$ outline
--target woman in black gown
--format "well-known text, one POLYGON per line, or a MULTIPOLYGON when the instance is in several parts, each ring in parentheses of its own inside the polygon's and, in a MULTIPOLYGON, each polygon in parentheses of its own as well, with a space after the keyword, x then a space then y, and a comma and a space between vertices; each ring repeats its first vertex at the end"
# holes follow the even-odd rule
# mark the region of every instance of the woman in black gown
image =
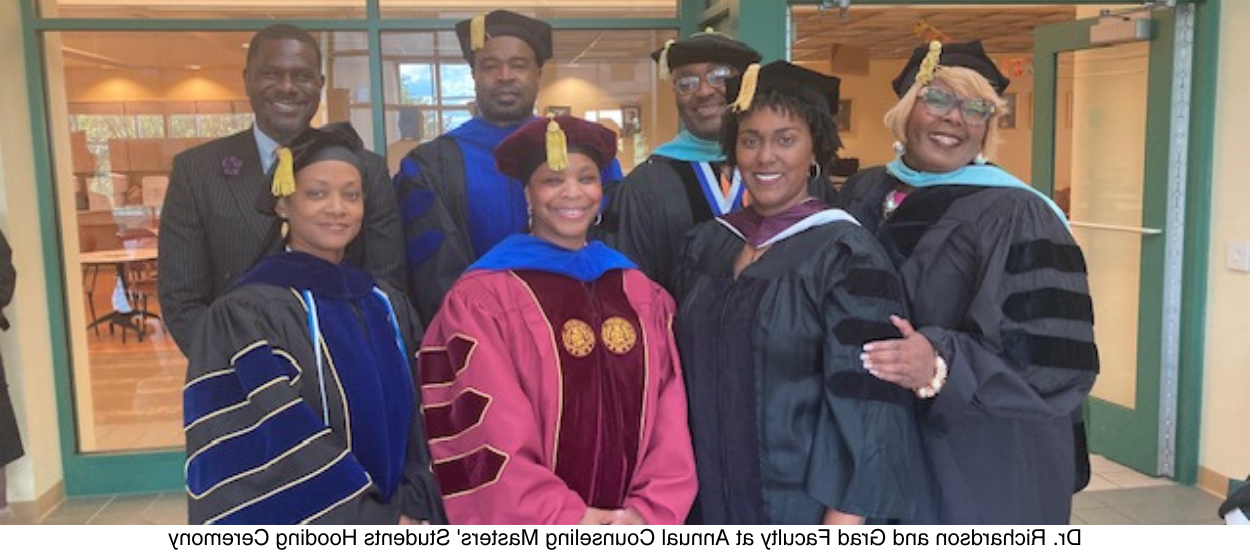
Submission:
POLYGON ((1079 413, 1099 369, 1085 263, 1060 210, 1047 198, 985 159, 993 153, 997 121, 1006 107, 999 94, 1008 83, 977 42, 918 48, 894 86, 901 99, 885 118, 899 142, 900 156, 886 166, 870 169, 854 177, 843 190, 844 207, 872 227, 901 275, 908 299, 909 319, 893 319, 905 336, 865 345, 866 366, 879 378, 915 392, 925 400, 919 405, 919 428, 936 505, 924 507, 923 522, 965 524, 1061 524, 1069 521, 1073 487, 1081 487, 1081 470, 1088 467, 1079 413))
POLYGON ((677 335, 686 376, 700 492, 695 520, 715 524, 768 524, 860 523, 867 519, 911 518, 917 502, 907 468, 915 442, 911 393, 871 377, 861 366, 860 347, 865 342, 899 335, 887 319, 904 311, 897 275, 875 239, 848 215, 809 196, 808 182, 823 177, 823 159, 833 159, 838 143, 832 119, 837 105, 838 80, 780 61, 729 81, 729 98, 736 101, 721 141, 729 159, 741 172, 751 200, 747 208, 697 226, 688 237, 679 261, 677 335))

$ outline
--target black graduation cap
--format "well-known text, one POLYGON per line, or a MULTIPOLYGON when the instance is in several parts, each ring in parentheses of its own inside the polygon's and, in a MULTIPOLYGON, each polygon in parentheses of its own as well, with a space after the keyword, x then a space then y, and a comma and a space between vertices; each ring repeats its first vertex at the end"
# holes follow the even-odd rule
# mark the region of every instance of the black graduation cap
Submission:
MULTIPOLYGON (((970 42, 942 44, 938 65, 951 67, 955 66, 969 68, 982 75, 1000 96, 1011 82, 999 69, 985 51, 980 40, 975 40, 970 42)), ((914 83, 919 69, 930 48, 928 43, 915 48, 911 57, 899 75, 894 79, 892 86, 898 97, 903 97, 914 83)))
POLYGON ((762 58, 761 54, 746 44, 721 33, 714 32, 710 28, 703 32, 697 33, 683 40, 670 41, 663 47, 652 52, 651 58, 661 65, 661 73, 685 65, 695 63, 721 63, 735 68, 742 72, 749 64, 759 62, 762 58))
POLYGON ((840 79, 798 66, 785 61, 776 61, 762 67, 753 64, 743 75, 734 77, 726 81, 726 99, 734 109, 741 111, 749 109, 755 95, 760 91, 769 90, 796 97, 819 107, 824 107, 831 116, 836 114, 838 110, 840 79))
POLYGON ((508 10, 497 10, 458 22, 455 28, 464 58, 472 65, 474 61, 474 53, 483 46, 486 39, 497 36, 514 36, 524 41, 534 50, 538 64, 542 65, 552 57, 553 48, 552 27, 547 23, 508 10), (474 45, 474 28, 476 24, 481 29, 480 44, 474 45))
POLYGON ((302 132, 286 146, 278 149, 278 161, 271 177, 271 190, 274 197, 286 196, 294 192, 294 176, 306 166, 324 160, 339 160, 350 163, 363 173, 364 169, 361 157, 363 142, 350 123, 342 122, 328 124, 319 129, 310 127, 302 132))

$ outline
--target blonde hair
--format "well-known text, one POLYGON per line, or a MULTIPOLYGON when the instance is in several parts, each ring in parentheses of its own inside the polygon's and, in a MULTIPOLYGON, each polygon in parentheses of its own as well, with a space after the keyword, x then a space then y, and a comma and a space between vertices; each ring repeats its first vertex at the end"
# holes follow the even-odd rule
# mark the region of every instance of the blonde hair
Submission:
MULTIPOLYGON (((980 98, 992 101, 995 106, 995 111, 986 123, 986 134, 981 149, 982 156, 992 158, 999 144, 998 120, 1008 112, 1006 101, 1001 98, 985 78, 976 71, 963 67, 941 66, 934 74, 933 83, 942 82, 962 98, 980 98)), ((887 112, 884 118, 884 122, 898 142, 906 146, 906 127, 917 100, 917 96, 923 85, 913 84, 896 105, 887 112)))

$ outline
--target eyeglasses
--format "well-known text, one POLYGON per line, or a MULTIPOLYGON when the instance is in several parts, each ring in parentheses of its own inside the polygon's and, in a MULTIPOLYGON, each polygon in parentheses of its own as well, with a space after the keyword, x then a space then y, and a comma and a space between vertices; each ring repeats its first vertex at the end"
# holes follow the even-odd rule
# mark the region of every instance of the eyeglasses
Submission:
POLYGON ((700 82, 706 82, 710 87, 723 90, 725 86, 725 81, 733 76, 733 69, 727 66, 716 66, 707 72, 704 76, 696 75, 686 75, 675 78, 674 83, 674 89, 677 94, 684 96, 692 94, 696 92, 700 86, 700 82))
POLYGON ((959 107, 966 123, 974 125, 984 124, 995 112, 997 108, 992 101, 980 98, 961 98, 947 91, 929 86, 920 91, 918 98, 929 114, 936 117, 944 116, 952 111, 955 107, 959 107))

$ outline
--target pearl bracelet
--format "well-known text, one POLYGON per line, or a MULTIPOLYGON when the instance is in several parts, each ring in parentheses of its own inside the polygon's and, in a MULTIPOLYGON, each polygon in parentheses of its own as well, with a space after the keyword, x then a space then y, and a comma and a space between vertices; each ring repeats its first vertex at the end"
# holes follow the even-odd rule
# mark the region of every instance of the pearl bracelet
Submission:
POLYGON ((935 374, 933 379, 928 385, 914 389, 916 396, 922 399, 929 399, 935 397, 942 388, 946 381, 948 376, 948 366, 945 360, 939 355, 935 354, 935 374))

